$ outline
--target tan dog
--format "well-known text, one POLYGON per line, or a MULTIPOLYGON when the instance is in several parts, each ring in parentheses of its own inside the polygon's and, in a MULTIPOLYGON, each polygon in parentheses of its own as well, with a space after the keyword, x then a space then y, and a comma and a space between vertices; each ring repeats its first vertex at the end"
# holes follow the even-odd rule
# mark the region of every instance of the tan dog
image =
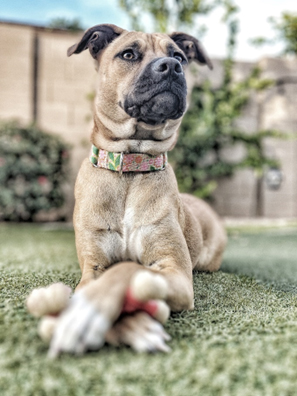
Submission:
MULTIPOLYGON (((134 274, 142 272, 162 274, 164 281, 164 294, 152 291, 152 298, 164 298, 173 312, 194 308, 192 270, 215 271, 220 267, 223 251, 226 241, 225 232, 217 216, 207 204, 189 195, 179 193, 175 176, 170 164, 163 170, 147 172, 121 172, 95 167, 87 158, 83 163, 76 182, 74 222, 77 252, 82 273, 82 277, 71 305, 62 316, 51 344, 52 353, 57 355, 61 351, 80 352, 101 346, 108 330, 119 317, 125 293, 134 274)), ((126 31, 113 25, 98 25, 86 31, 80 42, 68 49, 68 56, 88 49, 97 63, 99 74, 99 83, 95 105, 94 127, 91 139, 93 145, 113 153, 138 153, 156 156, 172 149, 177 141, 179 124, 186 109, 186 87, 184 68, 191 59, 212 66, 200 43, 194 37, 181 33, 175 33, 170 36, 163 34, 149 34, 126 31)), ((154 323, 153 319, 143 321, 140 315, 134 315, 119 322, 112 336, 133 346, 132 338, 147 340, 154 323)), ((143 351, 161 349, 157 341, 144 341, 143 351)), ((160 278, 147 277, 152 284, 160 278)))

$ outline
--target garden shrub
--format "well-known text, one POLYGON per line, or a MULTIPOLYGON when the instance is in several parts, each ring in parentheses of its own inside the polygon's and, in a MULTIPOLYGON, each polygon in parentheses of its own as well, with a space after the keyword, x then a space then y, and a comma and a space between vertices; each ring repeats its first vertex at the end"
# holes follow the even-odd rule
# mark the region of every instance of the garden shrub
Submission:
POLYGON ((41 211, 47 211, 53 208, 61 207, 65 201, 62 184, 67 179, 67 165, 69 158, 69 147, 60 137, 46 133, 40 130, 35 126, 23 127, 15 123, 7 123, 0 125, 0 219, 14 221, 33 221, 36 214, 41 211))

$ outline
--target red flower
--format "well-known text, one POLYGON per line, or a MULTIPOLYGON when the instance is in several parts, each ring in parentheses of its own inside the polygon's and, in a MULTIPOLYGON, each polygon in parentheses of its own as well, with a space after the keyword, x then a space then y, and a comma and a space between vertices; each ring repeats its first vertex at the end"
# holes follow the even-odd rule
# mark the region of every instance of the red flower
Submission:
POLYGON ((38 182, 41 186, 42 185, 46 184, 48 180, 47 177, 43 176, 39 176, 38 178, 38 182))

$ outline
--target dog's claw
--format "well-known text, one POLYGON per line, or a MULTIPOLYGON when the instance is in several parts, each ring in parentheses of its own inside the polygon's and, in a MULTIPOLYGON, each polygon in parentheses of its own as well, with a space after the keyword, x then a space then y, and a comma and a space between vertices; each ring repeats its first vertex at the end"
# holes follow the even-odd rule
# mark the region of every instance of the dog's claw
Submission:
POLYGON ((159 351, 164 352, 170 352, 170 348, 166 345, 166 341, 170 340, 170 336, 165 331, 162 325, 150 316, 144 312, 136 312, 135 314, 122 317, 108 332, 106 336, 107 342, 114 345, 125 344, 129 346, 137 352, 155 352, 159 351))
POLYGON ((167 353, 171 351, 170 347, 165 344, 164 340, 160 335, 148 333, 145 337, 135 341, 133 345, 132 343, 132 347, 138 352, 155 352, 159 351, 167 353))

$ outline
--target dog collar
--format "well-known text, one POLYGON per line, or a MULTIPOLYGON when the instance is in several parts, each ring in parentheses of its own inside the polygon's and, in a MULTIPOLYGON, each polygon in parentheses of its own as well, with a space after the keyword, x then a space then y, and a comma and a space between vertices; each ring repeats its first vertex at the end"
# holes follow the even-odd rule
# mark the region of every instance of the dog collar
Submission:
POLYGON ((161 154, 156 156, 140 153, 134 153, 124 154, 123 152, 119 153, 109 152, 105 150, 96 148, 98 147, 92 145, 91 153, 90 157, 90 161, 94 167, 104 168, 122 173, 123 172, 144 172, 164 170, 167 164, 167 152, 161 154))

